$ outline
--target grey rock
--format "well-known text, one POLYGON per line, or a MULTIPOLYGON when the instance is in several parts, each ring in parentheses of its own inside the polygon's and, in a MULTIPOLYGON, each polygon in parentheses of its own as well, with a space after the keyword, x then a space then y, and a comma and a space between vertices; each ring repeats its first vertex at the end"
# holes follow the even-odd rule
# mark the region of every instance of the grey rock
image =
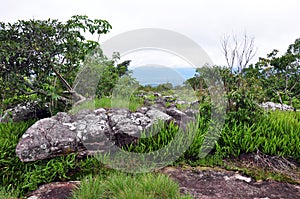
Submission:
POLYGON ((79 187, 80 185, 80 181, 70 181, 68 182, 54 182, 47 184, 41 185, 38 189, 33 192, 29 193, 26 198, 29 199, 63 199, 70 198, 75 189, 79 187))
MULTIPOLYGON (((152 120, 149 116, 140 112, 136 112, 132 113, 128 110, 124 109, 111 109, 107 110, 103 109, 98 109, 94 111, 83 110, 73 115, 61 112, 50 118, 46 118, 38 121, 26 131, 24 135, 21 138, 16 148, 16 153, 20 160, 24 162, 34 161, 68 154, 69 153, 77 152, 82 155, 92 154, 96 152, 102 152, 110 150, 114 145, 123 146, 137 141, 141 131, 142 131, 151 124, 152 120)), ((164 118, 171 119, 171 117, 168 117, 163 113, 164 118)), ((158 110, 156 113, 160 113, 158 110)))
POLYGON ((158 98, 154 100, 155 104, 153 105, 157 105, 163 108, 167 107, 166 106, 166 103, 167 101, 161 98, 158 98))
POLYGON ((182 105, 188 104, 188 102, 181 100, 177 100, 176 99, 175 104, 182 105))
POLYGON ((198 107, 200 105, 200 101, 199 100, 195 100, 195 101, 190 102, 190 106, 193 107, 198 107))
POLYGON ((175 97, 170 95, 171 96, 163 96, 162 99, 166 102, 175 102, 176 100, 176 98, 175 97))
POLYGON ((291 106, 289 106, 285 104, 281 104, 272 102, 264 102, 266 103, 262 103, 260 106, 266 110, 274 110, 272 111, 276 110, 291 111, 292 111, 295 109, 291 106))
POLYGON ((166 113, 170 116, 176 119, 176 120, 180 120, 185 117, 188 117, 185 113, 181 111, 174 107, 166 109, 166 113))
POLYGON ((36 161, 36 160, 49 158, 54 157, 68 153, 78 151, 82 151, 83 147, 79 142, 79 139, 71 128, 71 124, 65 123, 59 121, 54 118, 46 118, 40 120, 28 129, 22 137, 19 142, 16 149, 16 153, 20 160, 24 162, 36 161))
POLYGON ((158 103, 149 107, 141 107, 136 112, 132 112, 126 109, 110 109, 82 110, 73 114, 61 112, 50 118, 41 119, 28 129, 21 138, 16 148, 16 153, 22 162, 27 162, 60 156, 76 152, 80 155, 87 155, 99 152, 108 152, 124 145, 136 143, 140 137, 142 131, 147 133, 156 122, 161 121, 167 124, 172 122, 185 128, 185 123, 191 121, 194 112, 190 114, 186 111, 179 110, 174 106, 167 108, 158 103))
POLYGON ((48 106, 43 104, 39 101, 31 101, 33 102, 28 102, 19 104, 16 106, 12 108, 5 110, 3 115, 4 116, 0 117, 0 123, 12 121, 15 122, 25 121, 31 119, 40 119, 45 118, 50 116, 50 114, 48 106))
POLYGON ((141 107, 136 111, 141 113, 144 114, 150 109, 147 107, 141 107))
POLYGON ((146 116, 150 117, 153 121, 156 121, 160 120, 165 121, 167 122, 172 120, 173 118, 167 114, 163 112, 160 110, 153 108, 151 108, 151 109, 147 111, 146 116))
POLYGON ((157 97, 161 97, 163 96, 159 93, 156 92, 152 94, 154 95, 152 96, 157 97))

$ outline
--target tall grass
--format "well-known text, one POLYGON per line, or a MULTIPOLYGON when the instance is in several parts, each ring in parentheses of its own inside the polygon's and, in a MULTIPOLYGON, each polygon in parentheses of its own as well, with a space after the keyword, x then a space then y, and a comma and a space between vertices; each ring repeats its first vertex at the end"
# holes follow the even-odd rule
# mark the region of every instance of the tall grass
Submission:
MULTIPOLYGON (((300 162, 300 113, 292 112, 282 112, 278 111, 268 113, 259 121, 251 125, 237 122, 235 123, 225 124, 218 139, 215 137, 209 138, 207 133, 210 122, 206 117, 199 117, 197 127, 196 134, 192 134, 188 132, 183 132, 175 125, 171 124, 163 128, 154 135, 153 137, 150 131, 150 136, 141 139, 135 144, 130 145, 124 148, 127 151, 139 153, 147 153, 156 151, 171 144, 174 138, 178 133, 182 134, 181 143, 177 143, 178 147, 186 142, 186 140, 193 139, 189 147, 183 154, 178 161, 179 162, 185 161, 190 163, 194 161, 199 162, 199 154, 203 148, 205 136, 212 140, 211 144, 215 141, 215 145, 209 153, 209 155, 213 155, 216 157, 227 157, 234 156, 236 157, 243 153, 248 153, 255 152, 258 150, 266 154, 292 158, 300 162)), ((209 161, 216 158, 208 158, 209 161)), ((172 151, 167 152, 172 153, 172 151)))
POLYGON ((165 175, 161 174, 152 174, 150 173, 134 175, 126 174, 118 172, 119 173, 113 173, 105 178, 98 176, 89 176, 84 180, 82 182, 80 186, 73 194, 73 199, 91 199, 100 198, 123 199, 141 199, 145 198, 150 199, 167 199, 171 198, 177 199, 182 198, 192 198, 188 196, 180 196, 179 189, 179 185, 165 175))
POLYGON ((238 156, 242 153, 247 153, 254 152, 258 150, 266 154, 273 155, 277 155, 285 157, 291 157, 299 161, 300 161, 300 113, 296 112, 288 112, 276 111, 269 113, 261 120, 254 124, 250 126, 246 124, 225 125, 221 138, 217 144, 217 151, 225 156, 229 156, 231 155, 238 156))

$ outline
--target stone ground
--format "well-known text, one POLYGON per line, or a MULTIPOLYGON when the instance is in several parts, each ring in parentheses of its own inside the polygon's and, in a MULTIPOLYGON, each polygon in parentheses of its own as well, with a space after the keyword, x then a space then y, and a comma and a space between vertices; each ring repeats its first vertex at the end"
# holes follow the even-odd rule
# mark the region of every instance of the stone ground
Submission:
POLYGON ((293 199, 300 198, 300 186, 287 183, 277 182, 271 180, 263 181, 256 181, 250 178, 237 173, 232 171, 209 169, 203 170, 197 169, 189 170, 191 169, 174 168, 168 167, 163 170, 163 173, 169 174, 171 178, 172 178, 179 183, 181 193, 187 194, 188 193, 195 198, 204 199, 293 199))
MULTIPOLYGON (((187 167, 166 167, 159 171, 169 176, 179 183, 181 194, 191 194, 194 198, 205 199, 295 199, 300 198, 300 167, 298 163, 283 158, 265 155, 259 152, 251 154, 242 155, 238 158, 225 160, 226 164, 231 166, 231 168, 246 168, 253 171, 275 172, 286 176, 292 183, 282 182, 278 182, 271 179, 261 180, 256 180, 237 171, 230 171, 220 168, 199 167, 195 168, 187 167)), ((27 196, 32 199, 66 199, 71 194, 73 189, 81 183, 79 182, 58 182, 40 186, 42 187, 27 196)))

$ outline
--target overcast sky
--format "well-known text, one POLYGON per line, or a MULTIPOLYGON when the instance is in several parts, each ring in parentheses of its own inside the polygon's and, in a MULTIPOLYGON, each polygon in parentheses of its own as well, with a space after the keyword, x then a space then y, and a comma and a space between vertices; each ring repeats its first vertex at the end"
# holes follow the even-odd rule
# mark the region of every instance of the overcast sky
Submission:
POLYGON ((242 35, 246 33, 251 36, 255 36, 255 44, 257 51, 256 61, 257 57, 264 57, 274 49, 278 49, 281 53, 285 52, 289 44, 293 43, 295 39, 300 38, 300 0, 253 0, 249 1, 237 0, 104 0, 53 0, 49 1, 37 0, 0 0, 0 21, 9 22, 13 22, 19 19, 41 19, 56 18, 62 20, 68 20, 72 15, 79 14, 84 14, 92 18, 106 19, 113 27, 110 33, 102 37, 102 42, 123 32, 141 28, 161 28, 171 30, 183 34, 198 43, 208 54, 215 64, 225 64, 225 60, 222 52, 220 43, 221 37, 225 34, 231 34, 242 35))

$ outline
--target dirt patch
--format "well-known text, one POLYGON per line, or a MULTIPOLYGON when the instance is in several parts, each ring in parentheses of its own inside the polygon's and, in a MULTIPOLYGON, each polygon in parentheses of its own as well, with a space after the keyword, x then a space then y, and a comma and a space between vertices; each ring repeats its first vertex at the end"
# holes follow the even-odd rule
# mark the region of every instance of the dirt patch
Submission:
POLYGON ((162 170, 163 173, 168 174, 172 178, 179 183, 181 193, 187 194, 188 193, 195 198, 206 199, 242 199, 291 199, 300 198, 300 186, 292 184, 268 180, 266 181, 256 181, 253 179, 242 175, 236 172, 219 169, 210 168, 202 170, 198 168, 190 169, 192 168, 187 169, 170 167, 167 167, 162 170))

